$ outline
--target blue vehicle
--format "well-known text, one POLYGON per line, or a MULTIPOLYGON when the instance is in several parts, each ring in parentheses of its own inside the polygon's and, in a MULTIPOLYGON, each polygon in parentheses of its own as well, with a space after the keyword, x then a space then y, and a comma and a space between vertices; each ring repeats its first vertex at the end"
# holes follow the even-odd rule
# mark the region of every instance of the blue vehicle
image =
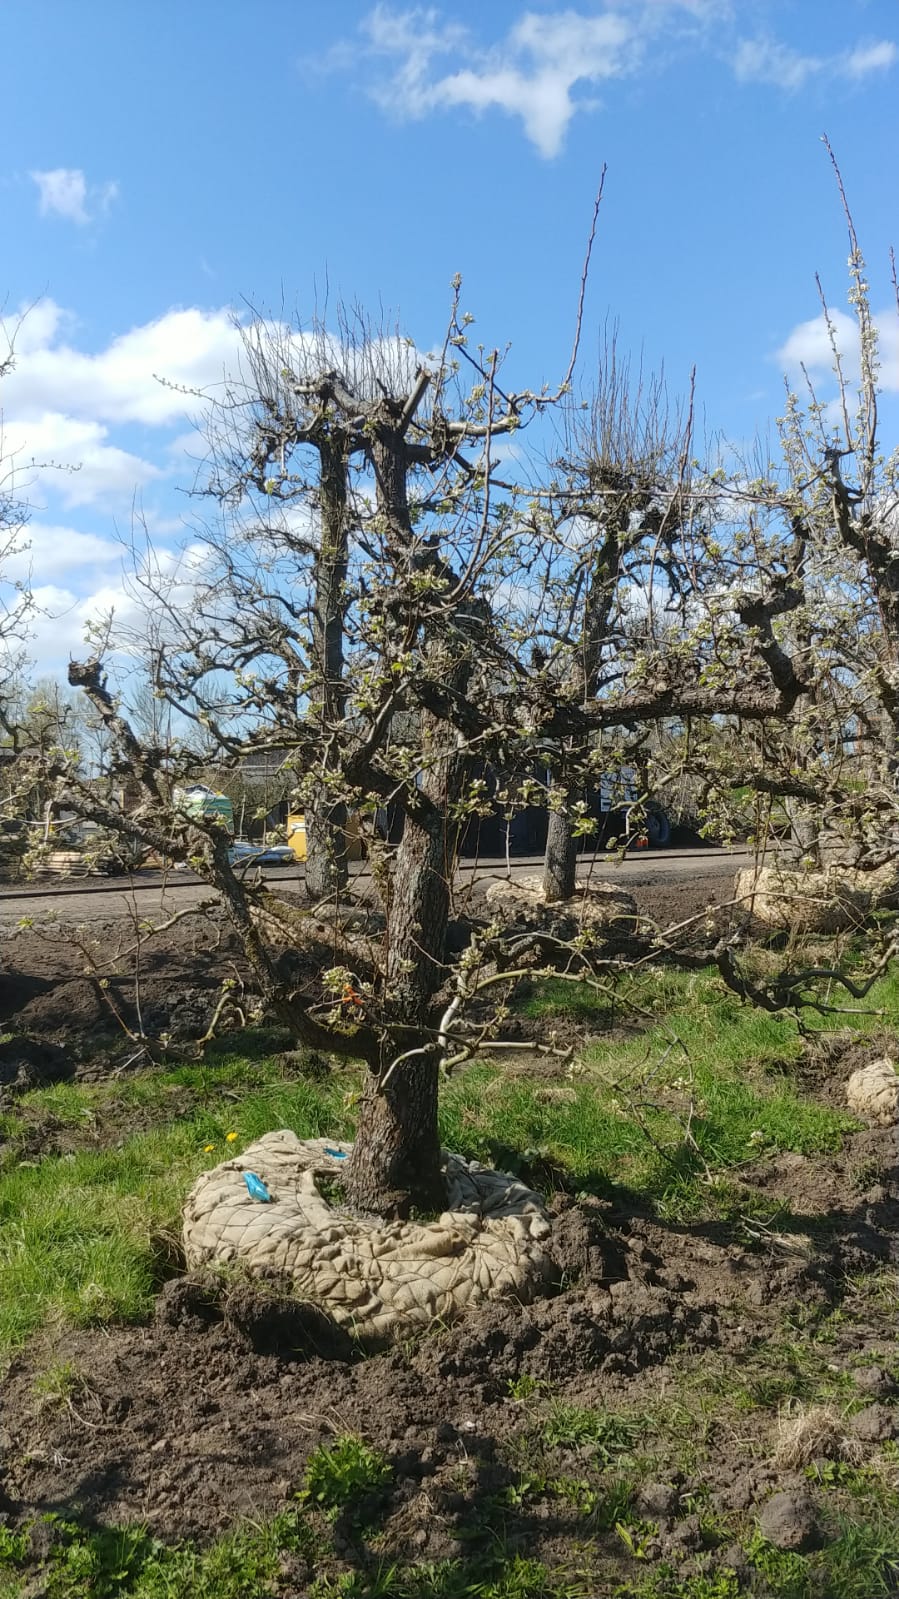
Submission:
POLYGON ((236 840, 229 848, 228 855, 231 865, 280 867, 284 868, 296 865, 296 855, 291 847, 284 845, 267 845, 263 843, 254 843, 248 840, 236 840))

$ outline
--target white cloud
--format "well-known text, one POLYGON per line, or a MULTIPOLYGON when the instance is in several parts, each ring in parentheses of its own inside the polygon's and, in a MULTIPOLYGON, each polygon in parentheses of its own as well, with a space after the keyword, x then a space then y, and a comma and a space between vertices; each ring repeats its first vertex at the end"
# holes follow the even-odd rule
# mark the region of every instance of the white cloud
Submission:
POLYGON ((544 158, 553 158, 561 149, 570 122, 578 110, 595 107, 595 101, 574 98, 573 91, 581 84, 594 86, 634 71, 641 54, 640 30, 635 19, 610 11, 590 16, 571 10, 548 13, 525 12, 500 42, 492 46, 478 45, 467 31, 455 24, 441 25, 436 10, 418 8, 400 13, 378 4, 363 25, 372 54, 393 59, 397 63, 388 82, 375 87, 372 94, 383 108, 401 116, 419 118, 434 110, 465 106, 479 113, 495 107, 521 119, 527 136, 544 158), (450 53, 462 57, 464 64, 453 72, 434 72, 435 64, 450 53))
POLYGON ((74 346, 77 319, 50 299, 0 322, 0 346, 14 337, 17 360, 3 384, 4 423, 0 451, 22 494, 31 499, 38 476, 43 494, 57 496, 66 507, 119 498, 126 523, 134 493, 153 481, 178 475, 186 488, 207 450, 202 417, 209 399, 239 392, 244 381, 253 389, 245 345, 259 344, 261 358, 303 373, 323 366, 340 368, 362 394, 377 394, 379 379, 409 388, 425 356, 404 338, 388 336, 366 340, 360 327, 358 347, 348 347, 324 331, 299 333, 280 322, 260 320, 241 328, 229 307, 207 310, 194 307, 173 309, 112 339, 99 351, 89 352, 74 346), (146 429, 165 430, 158 447, 146 439, 146 429))
MULTIPOLYGON (((112 340, 106 348, 92 355, 76 349, 60 337, 72 321, 54 302, 46 299, 27 312, 16 335, 17 367, 4 383, 4 403, 9 414, 24 417, 36 416, 47 410, 65 410, 66 414, 119 423, 138 422, 158 427, 182 420, 199 402, 181 390, 201 390, 221 381, 224 368, 234 371, 241 341, 230 310, 175 309, 112 340)), ((11 319, 6 328, 12 332, 16 323, 11 319)))
POLYGON ((190 614, 196 607, 208 569, 209 555, 204 545, 191 545, 182 551, 157 549, 137 559, 137 574, 126 570, 96 574, 86 590, 56 582, 48 572, 46 581, 32 586, 33 606, 27 652, 34 665, 33 675, 45 671, 65 676, 68 659, 84 657, 91 634, 112 619, 112 664, 133 652, 146 637, 171 635, 175 624, 166 618, 190 614))
POLYGON ((33 588, 34 610, 27 649, 28 657, 33 663, 32 676, 51 671, 65 678, 68 659, 83 657, 87 652, 86 640, 90 626, 106 618, 112 610, 119 624, 138 624, 142 611, 134 597, 121 585, 103 583, 86 595, 80 595, 71 588, 49 582, 33 588))
MULTIPOLYGON (((729 55, 735 75, 743 82, 765 82, 796 92, 814 78, 860 80, 872 72, 887 70, 897 58, 897 46, 887 40, 860 43, 833 56, 795 48, 767 36, 733 40, 735 9, 729 0, 630 0, 626 5, 608 0, 587 10, 567 8, 524 10, 502 37, 487 41, 434 6, 393 7, 385 3, 376 4, 361 25, 362 47, 345 42, 330 54, 331 65, 358 71, 361 60, 376 63, 377 81, 367 84, 370 94, 388 115, 416 120, 439 111, 465 108, 479 115, 494 108, 519 119, 529 140, 545 159, 558 156, 573 116, 600 106, 594 90, 657 65, 677 46, 729 55)), ((484 7, 485 19, 494 14, 492 8, 484 7)))
MULTIPOLYGON (((114 608, 118 626, 140 631, 148 610, 162 628, 168 617, 193 614, 212 578, 207 547, 197 543, 180 550, 191 508, 172 496, 176 485, 190 490, 198 459, 207 454, 202 432, 184 429, 192 414, 201 425, 205 396, 240 395, 243 381, 250 382, 254 337, 259 339, 276 372, 288 365, 297 373, 337 367, 364 393, 378 394, 378 379, 408 388, 425 356, 409 341, 393 335, 368 339, 361 323, 349 347, 323 330, 302 333, 271 319, 236 327, 231 309, 175 308, 112 339, 96 350, 79 348, 79 321, 51 299, 44 300, 0 325, 0 348, 5 331, 15 337, 16 367, 3 381, 0 468, 34 513, 22 534, 23 547, 0 576, 5 582, 29 581, 37 606, 29 650, 38 670, 64 671, 70 653, 81 654, 88 624, 114 608), (115 529, 135 530, 136 550, 121 548, 115 529)), ((314 534, 314 518, 307 507, 294 506, 290 514, 292 525, 314 534)))
POLYGON ((880 41, 867 46, 859 46, 844 59, 844 68, 846 75, 855 78, 861 78, 872 72, 885 70, 895 64, 899 52, 895 43, 891 41, 880 41))
POLYGON ((39 208, 41 216, 56 216, 81 226, 86 225, 107 211, 120 192, 118 184, 110 180, 98 185, 89 185, 83 169, 57 168, 48 170, 32 170, 29 175, 38 188, 39 208))
MULTIPOLYGON (((29 306, 22 307, 15 316, 0 318, 0 336, 4 345, 14 343, 16 356, 20 363, 23 357, 30 357, 48 345, 53 343, 64 324, 71 320, 63 309, 48 296, 29 306)), ((8 395, 11 378, 8 374, 4 381, 4 394, 8 395)))
MULTIPOLYGON (((826 320, 823 313, 797 325, 777 352, 777 358, 789 372, 796 372, 803 366, 813 379, 820 379, 834 371, 834 357, 826 320)), ((894 308, 876 314, 873 320, 877 331, 880 364, 879 384, 885 391, 899 393, 899 322, 894 308)), ((860 350, 858 326, 854 318, 839 308, 829 312, 837 348, 840 354, 845 380, 856 383, 860 374, 860 350)))
POLYGON ((829 79, 842 78, 859 81, 872 72, 885 70, 892 66, 897 58, 897 46, 890 41, 879 41, 837 54, 825 56, 797 51, 774 39, 763 37, 740 40, 733 59, 733 69, 739 81, 768 83, 790 91, 800 90, 811 78, 818 77, 829 79))
POLYGON ((25 527, 22 547, 4 562, 4 577, 13 580, 27 577, 36 569, 54 580, 66 573, 86 568, 108 567, 122 561, 123 550, 117 542, 94 533, 81 531, 66 525, 32 520, 25 527))
MULTIPOLYGON (((777 352, 777 357, 789 370, 804 366, 809 370, 816 372, 830 368, 833 363, 833 354, 826 320, 822 312, 816 317, 800 323, 790 333, 785 342, 777 352)), ((836 308, 830 314, 838 349, 850 352, 858 340, 856 324, 853 318, 836 308)))
POLYGON ((4 451, 13 464, 20 485, 33 485, 38 476, 58 494, 67 506, 83 505, 114 496, 130 496, 139 487, 162 475, 159 467, 110 442, 108 428, 99 423, 49 411, 23 419, 6 420, 4 428, 4 451))
POLYGON ((825 65, 823 58, 812 55, 803 55, 776 41, 768 39, 742 40, 737 49, 733 64, 735 75, 742 82, 766 82, 788 90, 800 89, 809 78, 821 72, 825 65))

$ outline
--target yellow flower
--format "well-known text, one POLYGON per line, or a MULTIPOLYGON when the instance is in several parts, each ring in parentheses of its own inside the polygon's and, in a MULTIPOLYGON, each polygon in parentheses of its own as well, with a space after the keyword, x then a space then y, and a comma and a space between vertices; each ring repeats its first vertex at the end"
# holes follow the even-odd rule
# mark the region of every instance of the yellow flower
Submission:
POLYGON ((230 1143, 232 1143, 238 1139, 238 1132, 231 1131, 226 1134, 226 1140, 230 1143))
POLYGON ((215 1145, 211 1143, 204 1146, 203 1153, 209 1153, 214 1151, 215 1145))

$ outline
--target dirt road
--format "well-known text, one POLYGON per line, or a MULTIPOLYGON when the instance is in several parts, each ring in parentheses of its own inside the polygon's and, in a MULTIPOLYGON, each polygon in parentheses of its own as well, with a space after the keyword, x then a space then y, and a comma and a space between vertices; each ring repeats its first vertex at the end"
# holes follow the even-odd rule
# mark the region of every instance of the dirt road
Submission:
MULTIPOLYGON (((130 878, 73 881, 0 890, 0 928, 13 928, 26 917, 37 923, 51 920, 67 924, 110 921, 137 913, 143 918, 158 918, 215 896, 191 872, 174 872, 163 878, 160 873, 147 871, 130 878)), ((631 856, 621 862, 600 862, 592 867, 593 875, 635 891, 667 889, 664 899, 675 902, 681 888, 694 903, 707 882, 709 899, 719 901, 729 879, 752 858, 750 851, 707 848, 659 851, 631 856)), ((501 859, 461 863, 458 875, 461 883, 506 875, 506 861, 501 859)), ((300 890, 304 880, 302 870, 265 870, 264 875, 271 885, 300 890)), ((541 857, 517 858, 512 862, 512 877, 532 875, 541 868, 541 857)), ((350 869, 361 885, 371 877, 364 864, 350 869)))

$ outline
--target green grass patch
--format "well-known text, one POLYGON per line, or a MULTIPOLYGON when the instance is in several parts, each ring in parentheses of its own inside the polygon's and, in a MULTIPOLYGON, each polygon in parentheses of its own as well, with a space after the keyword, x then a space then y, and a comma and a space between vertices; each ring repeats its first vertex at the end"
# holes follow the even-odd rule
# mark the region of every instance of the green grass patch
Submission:
MULTIPOLYGON (((283 1555, 314 1549, 314 1537, 298 1512, 289 1512, 259 1526, 239 1529, 202 1551, 189 1543, 168 1547, 150 1536, 142 1526, 113 1527, 90 1531, 76 1523, 49 1516, 53 1537, 53 1547, 41 1574, 39 1592, 48 1599, 142 1599, 274 1599, 285 1591, 281 1585, 283 1555)), ((27 1540, 6 1556, 0 1541, 0 1594, 5 1579, 11 1595, 17 1593, 18 1580, 8 1568, 26 1565, 27 1540)), ((29 1584, 28 1592, 39 1591, 29 1584)))
POLYGON ((596 1021, 608 1025, 616 1014, 626 1014, 625 997, 609 990, 597 990, 585 984, 568 982, 562 979, 546 978, 539 983, 532 994, 516 1009, 532 1019, 545 1019, 560 1015, 566 1015, 585 1022, 596 1021))
MULTIPOLYGON (((0 1174, 0 1358, 40 1327, 54 1320, 83 1325, 140 1320, 149 1313, 162 1276, 168 1273, 184 1197, 200 1172, 265 1133, 289 1125, 302 1137, 342 1136, 351 1130, 343 1103, 346 1081, 337 1077, 320 1082, 287 1079, 272 1065, 266 1074, 254 1066, 254 1084, 242 1096, 233 1089, 234 1076, 222 1071, 214 1091, 186 1115, 127 1137, 119 1148, 77 1148, 69 1153, 7 1166, 0 1174)), ((171 1110, 169 1087, 204 1081, 208 1067, 145 1075, 125 1083, 73 1086, 23 1096, 22 1113, 36 1117, 51 1104, 55 1118, 61 1108, 74 1126, 85 1123, 113 1098, 134 1103, 135 1096, 161 1113, 171 1110)))
POLYGON ((540 1429, 544 1442, 550 1446, 571 1449, 588 1449, 596 1459, 608 1464, 618 1456, 632 1451, 645 1423, 645 1419, 627 1417, 620 1414, 611 1414, 565 1402, 553 1402, 540 1429))
POLYGON ((27 1563, 27 1536, 0 1531, 0 1593, 14 1599, 23 1591, 39 1592, 48 1599, 235 1599, 285 1599, 288 1593, 308 1593, 311 1599, 590 1599, 595 1590, 570 1572, 553 1571, 541 1562, 501 1548, 490 1549, 473 1561, 459 1559, 434 1562, 386 1561, 361 1544, 355 1569, 346 1570, 345 1548, 334 1549, 332 1528, 315 1528, 300 1509, 237 1530, 203 1550, 188 1542, 169 1547, 151 1537, 141 1525, 93 1530, 49 1516, 54 1543, 35 1587, 27 1563))
MULTIPOLYGON (((790 1066, 801 1054, 802 1042, 790 1017, 769 1015, 740 1004, 713 973, 687 974, 658 968, 622 984, 622 996, 632 999, 651 1022, 641 1034, 592 1045, 571 1075, 548 1085, 509 1075, 493 1066, 476 1066, 448 1086, 442 1108, 444 1141, 468 1154, 517 1169, 542 1165, 557 1169, 585 1188, 601 1189, 617 1183, 657 1199, 664 1213, 681 1218, 701 1213, 726 1214, 731 1204, 726 1187, 718 1195, 698 1181, 707 1168, 722 1174, 775 1150, 819 1155, 837 1151, 846 1132, 856 1125, 852 1118, 802 1097, 789 1079, 790 1066)), ((527 1001, 528 1008, 545 1004, 547 1015, 586 1003, 578 986, 551 980, 527 1001)))
MULTIPOLYGON (((662 971, 635 978, 630 987, 645 1010, 664 1012, 665 1019, 638 1036, 592 1048, 575 1071, 547 1079, 509 1074, 501 1065, 478 1063, 446 1084, 439 1112, 445 1146, 528 1177, 539 1184, 605 1192, 617 1186, 655 1200, 662 1214, 677 1218, 742 1215, 751 1202, 732 1180, 742 1163, 781 1149, 812 1155, 836 1150, 852 1120, 798 1095, 786 1074, 801 1045, 790 1022, 742 1007, 712 975, 662 971)), ((87 1084, 62 1084, 21 1096, 14 1118, 32 1140, 42 1131, 63 1153, 18 1162, 14 1139, 0 1174, 0 1356, 54 1319, 79 1325, 145 1318, 162 1277, 170 1272, 184 1196, 200 1172, 267 1132, 287 1125, 301 1136, 352 1137, 351 1100, 359 1079, 351 1072, 301 1077, 254 1050, 247 1060, 230 1043, 217 1060, 87 1084)), ((555 1002, 572 987, 558 983, 548 991, 555 1002)))
POLYGON ((324 1511, 330 1520, 335 1520, 342 1514, 348 1514, 352 1520, 364 1510, 365 1502, 382 1490, 391 1479, 392 1472, 386 1457, 357 1437, 348 1436, 337 1439, 331 1447, 320 1446, 310 1457, 300 1498, 304 1504, 324 1511))

